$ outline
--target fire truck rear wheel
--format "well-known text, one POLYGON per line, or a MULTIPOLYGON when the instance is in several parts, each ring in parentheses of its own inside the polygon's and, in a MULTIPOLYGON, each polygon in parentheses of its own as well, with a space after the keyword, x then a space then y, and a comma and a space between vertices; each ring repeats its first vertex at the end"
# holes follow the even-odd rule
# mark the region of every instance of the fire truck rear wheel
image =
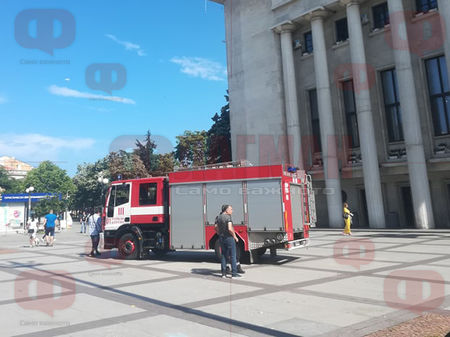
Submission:
POLYGON ((137 240, 133 234, 129 233, 124 233, 126 234, 122 235, 119 241, 118 250, 120 257, 124 259, 137 259, 139 251, 139 249, 137 240))
MULTIPOLYGON (((244 247, 241 241, 238 242, 236 246, 236 250, 237 260, 241 262, 241 258, 244 254, 244 247)), ((221 248, 219 239, 217 239, 214 245, 215 252, 217 260, 218 260, 220 263, 222 254, 221 253, 221 248)))

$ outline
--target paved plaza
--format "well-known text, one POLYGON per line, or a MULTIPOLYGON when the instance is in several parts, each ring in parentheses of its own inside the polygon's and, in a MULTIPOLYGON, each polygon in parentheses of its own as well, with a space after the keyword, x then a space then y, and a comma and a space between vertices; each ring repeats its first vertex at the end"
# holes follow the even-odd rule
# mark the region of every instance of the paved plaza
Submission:
POLYGON ((169 254, 165 257, 136 261, 127 261, 116 258, 115 251, 105 251, 100 258, 89 258, 90 237, 79 233, 79 225, 75 224, 73 229, 56 234, 55 246, 28 248, 27 236, 19 234, 0 236, 0 322, 2 336, 103 336, 108 337, 131 336, 162 336, 166 337, 205 336, 364 336, 430 312, 450 316, 450 232, 358 231, 351 237, 344 237, 336 230, 315 230, 311 232, 311 247, 290 252, 279 251, 277 257, 263 256, 259 264, 244 267, 246 274, 242 280, 221 279, 219 266, 212 252, 197 252, 181 251, 169 254))

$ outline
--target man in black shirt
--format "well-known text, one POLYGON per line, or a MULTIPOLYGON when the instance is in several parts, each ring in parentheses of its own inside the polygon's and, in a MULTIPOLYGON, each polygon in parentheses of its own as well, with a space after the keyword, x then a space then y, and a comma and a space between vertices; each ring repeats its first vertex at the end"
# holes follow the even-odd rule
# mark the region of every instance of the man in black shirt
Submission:
POLYGON ((240 277, 237 272, 236 255, 236 244, 238 241, 238 237, 237 237, 233 227, 231 216, 233 210, 231 205, 222 205, 222 212, 217 218, 215 226, 220 241, 222 253, 221 260, 221 267, 222 277, 225 278, 226 276, 226 271, 227 257, 231 254, 230 258, 232 271, 232 277, 240 277))

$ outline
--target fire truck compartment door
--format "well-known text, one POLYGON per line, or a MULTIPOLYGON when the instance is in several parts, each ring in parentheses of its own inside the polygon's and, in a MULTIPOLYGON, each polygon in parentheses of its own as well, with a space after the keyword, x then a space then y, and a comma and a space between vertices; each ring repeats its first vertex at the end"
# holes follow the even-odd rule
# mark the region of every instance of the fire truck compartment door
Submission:
POLYGON ((233 208, 232 220, 234 225, 241 225, 244 221, 244 211, 242 187, 242 182, 236 182, 226 183, 221 182, 221 183, 206 183, 207 207, 207 220, 210 225, 214 225, 216 216, 220 214, 222 205, 227 204, 232 206, 233 208))
POLYGON ((171 202, 171 244, 174 248, 197 249, 204 248, 203 206, 202 184, 187 184, 185 185, 177 185, 171 186, 170 194, 171 202))
POLYGON ((248 210, 248 225, 251 230, 280 230, 280 228, 284 228, 281 189, 281 180, 259 180, 257 181, 247 181, 247 188, 248 210))
POLYGON ((293 184, 291 184, 290 187, 290 198, 291 206, 292 220, 293 228, 296 230, 303 230, 302 207, 302 191, 301 186, 293 184))

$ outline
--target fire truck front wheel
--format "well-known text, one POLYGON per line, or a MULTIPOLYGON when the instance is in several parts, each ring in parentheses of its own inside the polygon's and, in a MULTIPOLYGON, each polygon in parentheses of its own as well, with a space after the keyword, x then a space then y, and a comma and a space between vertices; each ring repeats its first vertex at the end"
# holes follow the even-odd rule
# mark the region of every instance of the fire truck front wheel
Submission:
POLYGON ((135 236, 131 233, 126 233, 121 236, 118 246, 118 251, 121 258, 128 259, 135 259, 138 257, 139 249, 137 240, 135 236))

